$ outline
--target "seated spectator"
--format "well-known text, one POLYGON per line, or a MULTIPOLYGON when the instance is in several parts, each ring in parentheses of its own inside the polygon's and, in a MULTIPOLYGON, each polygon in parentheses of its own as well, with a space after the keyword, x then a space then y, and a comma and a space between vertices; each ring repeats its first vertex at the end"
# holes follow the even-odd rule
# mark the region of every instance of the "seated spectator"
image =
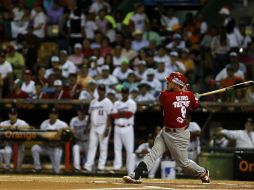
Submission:
POLYGON ((6 96, 9 92, 10 88, 11 90, 12 84, 13 70, 11 64, 5 60, 5 54, 4 52, 0 50, 0 76, 2 85, 1 86, 1 96, 6 96))
MULTIPOLYGON (((68 34, 68 35, 70 39, 70 46, 74 48, 73 52, 75 52, 75 48, 75 44, 79 44, 81 45, 80 43, 83 41, 84 33, 85 20, 85 16, 81 11, 80 9, 76 8, 77 9, 72 10, 69 16, 69 18, 67 22, 68 34)), ((74 60, 74 59, 70 61, 72 61, 76 64, 80 64, 74 60)), ((82 49, 82 46, 79 48, 82 49)), ((81 64, 81 61, 80 62, 81 64)))
POLYGON ((42 6, 38 3, 36 3, 33 8, 30 15, 30 18, 33 22, 33 34, 37 36, 37 37, 41 39, 45 37, 45 30, 47 19, 46 15, 43 10, 42 6))
POLYGON ((73 62, 68 59, 68 54, 66 50, 61 50, 60 53, 60 61, 62 73, 62 75, 64 78, 68 78, 70 74, 76 74, 78 69, 77 68, 77 67, 73 62))
POLYGON ((179 59, 179 55, 177 51, 172 51, 170 52, 171 64, 171 68, 174 70, 172 71, 182 72, 180 73, 185 73, 186 71, 186 69, 184 65, 179 59))
POLYGON ((135 57, 136 57, 138 53, 137 52, 136 50, 132 49, 132 39, 127 37, 127 38, 124 39, 123 49, 122 50, 122 54, 121 52, 122 57, 125 57, 129 59, 130 60, 131 60, 135 57))
POLYGON ((84 30, 86 35, 86 39, 84 40, 90 41, 88 40, 93 40, 95 35, 95 33, 98 29, 98 27, 96 23, 95 24, 95 19, 96 15, 93 13, 88 13, 84 26, 84 30))
POLYGON ((13 89, 7 97, 7 98, 16 99, 26 99, 30 96, 27 93, 21 90, 22 81, 18 79, 14 81, 13 89))
POLYGON ((25 67, 25 61, 24 57, 21 53, 17 52, 13 46, 8 46, 6 50, 6 61, 10 63, 11 64, 13 68, 13 72, 16 78, 21 78, 23 70, 25 67))
POLYGON ((113 55, 114 53, 113 58, 113 63, 114 67, 117 67, 121 65, 121 62, 123 58, 122 53, 122 47, 120 46, 115 46, 115 48, 113 50, 113 55))
POLYGON ((158 47, 161 43, 161 36, 154 30, 153 29, 150 23, 146 23, 145 26, 145 30, 143 34, 142 38, 150 42, 151 41, 153 41, 158 47))
POLYGON ((49 76, 49 75, 54 74, 56 74, 57 70, 59 70, 60 66, 60 58, 57 56, 52 56, 50 60, 51 61, 50 68, 47 69, 44 76, 47 80, 49 76))
POLYGON ((96 81, 92 79, 92 81, 91 79, 88 83, 88 87, 85 89, 84 89, 80 92, 79 99, 79 100, 90 101, 95 98, 98 98, 97 83, 96 81))
POLYGON ((21 90, 25 92, 30 96, 28 97, 32 97, 35 93, 35 83, 32 79, 32 74, 31 70, 26 69, 23 74, 23 80, 21 80, 22 84, 21 86, 21 90))
POLYGON ((233 52, 231 52, 229 56, 234 58, 231 58, 231 60, 230 64, 226 65, 226 67, 225 67, 217 74, 215 78, 217 82, 218 81, 221 81, 226 78, 228 77, 227 67, 231 67, 232 69, 233 75, 242 79, 243 81, 245 78, 244 71, 244 67, 240 67, 241 64, 237 61, 236 62, 235 58, 237 55, 233 52))
POLYGON ((70 55, 68 59, 72 62, 78 67, 83 63, 83 56, 84 58, 82 51, 82 44, 80 43, 76 43, 74 46, 74 53, 71 55, 70 55))
POLYGON ((45 77, 46 70, 45 67, 39 67, 37 71, 37 75, 35 77, 35 81, 38 85, 38 83, 42 85, 43 86, 47 83, 47 79, 45 77))
POLYGON ((136 98, 135 101, 139 102, 146 101, 154 101, 155 99, 155 98, 150 92, 151 86, 149 84, 145 83, 140 83, 139 86, 139 94, 136 98))
POLYGON ((195 70, 195 64, 193 60, 193 58, 192 60, 190 56, 189 52, 190 53, 188 49, 184 48, 185 49, 182 49, 180 57, 180 60, 184 65, 186 69, 186 72, 195 70))
POLYGON ((165 67, 168 68, 170 72, 173 72, 174 71, 171 64, 171 59, 169 55, 168 56, 167 51, 164 46, 160 46, 159 45, 158 50, 157 54, 153 57, 154 62, 163 62, 165 63, 165 67))
MULTIPOLYGON (((152 147, 154 143, 154 137, 152 134, 148 134, 147 142, 140 144, 133 154, 131 155, 129 163, 129 169, 128 174, 131 174, 134 170, 137 165, 141 162, 146 154, 150 152, 152 147)), ((148 178, 154 178, 157 171, 160 165, 161 158, 157 158, 159 159, 156 159, 154 164, 153 166, 148 173, 148 178)))
POLYGON ((12 38, 15 39, 16 39, 19 34, 25 34, 26 32, 26 30, 29 24, 29 12, 26 8, 25 6, 25 2, 23 1, 19 1, 17 5, 14 4, 14 6, 12 10, 13 18, 13 20, 11 22, 11 26, 12 38))
POLYGON ((32 97, 32 99, 38 99, 36 100, 41 99, 48 99, 49 98, 47 94, 43 91, 43 87, 41 83, 37 83, 36 85, 35 83, 35 93, 32 97))
POLYGON ((70 94, 73 99, 77 99, 78 98, 80 93, 82 89, 82 86, 81 85, 77 83, 77 75, 75 74, 70 74, 68 79, 67 82, 67 88, 70 93, 70 94))
POLYGON ((186 46, 185 42, 182 38, 182 36, 178 33, 174 33, 172 39, 173 39, 170 43, 166 45, 166 48, 172 50, 180 50, 186 48, 186 46))
POLYGON ((96 79, 100 74, 100 69, 98 65, 98 61, 99 61, 97 57, 95 56, 93 56, 89 58, 89 60, 88 64, 86 64, 89 68, 89 74, 87 74, 91 77, 96 79))
POLYGON ((132 49, 138 52, 139 51, 144 48, 148 47, 149 45, 149 41, 146 40, 142 38, 143 32, 141 30, 137 30, 133 32, 134 39, 132 41, 131 45, 132 49))
POLYGON ((170 31, 168 32, 174 31, 178 26, 179 28, 180 23, 179 18, 175 16, 174 10, 173 8, 169 8, 169 9, 165 11, 166 10, 159 10, 161 14, 160 18, 160 22, 163 28, 163 31, 170 31))
POLYGON ((118 82, 117 78, 114 76, 110 74, 110 69, 108 65, 103 65, 101 68, 101 70, 100 79, 97 80, 98 84, 103 84, 105 85, 107 90, 110 88, 113 88, 118 82))
POLYGON ((226 87, 231 86, 244 81, 243 78, 239 77, 234 75, 234 72, 232 67, 227 67, 227 77, 221 80, 220 85, 221 88, 225 88, 226 87))
POLYGON ((165 62, 161 61, 160 62, 156 62, 156 68, 154 76, 155 74, 155 79, 159 80, 161 84, 162 90, 166 89, 166 84, 165 77, 169 76, 170 72, 171 74, 170 70, 165 67, 165 62))
POLYGON ((127 78, 129 73, 132 72, 133 72, 131 68, 130 70, 129 60, 126 58, 124 58, 123 60, 122 58, 121 65, 120 67, 116 67, 113 72, 113 76, 114 76, 121 82, 125 81, 127 78))
POLYGON ((82 67, 81 67, 77 77, 77 84, 81 85, 82 86, 82 90, 83 89, 87 88, 88 84, 88 82, 92 80, 92 77, 90 77, 88 72, 89 70, 88 71, 88 66, 86 65, 82 65, 82 67))
POLYGON ((83 52, 82 50, 83 55, 85 58, 89 58, 89 57, 93 56, 93 50, 90 46, 90 41, 89 40, 85 38, 83 41, 83 52))
POLYGON ((49 98, 53 98, 54 96, 55 91, 54 82, 56 79, 56 77, 54 73, 53 73, 51 74, 50 74, 47 80, 47 82, 43 87, 43 92, 46 93, 49 98))
POLYGON ((122 86, 123 84, 123 88, 128 88, 130 92, 131 91, 134 89, 137 89, 138 88, 138 84, 135 73, 134 72, 130 72, 128 75, 127 80, 124 82, 123 82, 122 86))
POLYGON ((100 57, 105 57, 106 55, 111 53, 112 51, 111 43, 110 42, 108 38, 106 37, 105 36, 102 40, 100 51, 100 57))
POLYGON ((68 89, 64 89, 63 86, 63 84, 61 80, 55 80, 54 83, 55 90, 53 98, 54 99, 60 100, 65 99, 71 99, 71 97, 70 93, 68 89))
POLYGON ((147 70, 146 73, 146 79, 141 81, 141 83, 146 83, 151 87, 153 87, 150 92, 154 97, 157 97, 161 91, 162 90, 162 86, 161 82, 157 79, 155 77, 155 73, 154 69, 151 69, 151 68, 147 70))
POLYGON ((140 62, 139 60, 135 68, 135 72, 134 72, 136 76, 138 81, 145 80, 146 78, 146 62, 144 60, 140 60, 140 62))

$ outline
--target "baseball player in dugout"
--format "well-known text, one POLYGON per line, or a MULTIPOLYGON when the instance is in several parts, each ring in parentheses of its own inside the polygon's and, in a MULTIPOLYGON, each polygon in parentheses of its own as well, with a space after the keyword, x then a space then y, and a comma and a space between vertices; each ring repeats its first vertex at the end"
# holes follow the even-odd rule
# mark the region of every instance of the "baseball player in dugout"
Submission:
POLYGON ((163 110, 164 126, 159 134, 156 138, 152 149, 137 166, 133 173, 128 176, 124 176, 123 179, 126 183, 141 183, 141 177, 144 172, 150 171, 154 164, 157 159, 160 158, 165 151, 169 150, 172 157, 176 162, 183 170, 183 172, 187 174, 201 179, 202 183, 206 184, 210 183, 209 172, 208 170, 200 166, 193 161, 188 158, 188 149, 190 138, 190 133, 187 129, 186 119, 189 112, 198 108, 199 102, 192 92, 187 90, 187 81, 186 77, 182 74, 178 72, 173 72, 166 78, 167 84, 167 89, 160 94, 159 99, 163 110))
MULTIPOLYGON (((40 159, 40 155, 48 155, 52 164, 53 173, 57 174, 60 173, 60 165, 63 151, 61 142, 53 142, 48 141, 50 142, 46 142, 43 144, 37 144, 33 145, 31 149, 34 163, 34 167, 33 172, 36 173, 40 173, 41 169, 42 169, 40 159)), ((50 109, 49 115, 49 119, 47 119, 41 123, 40 128, 42 130, 49 130, 47 131, 55 130, 59 132, 59 134, 60 134, 62 130, 68 128, 68 127, 67 123, 59 119, 58 118, 58 110, 54 107, 50 109)))
MULTIPOLYGON (((18 114, 16 109, 15 108, 11 108, 8 113, 9 120, 4 121, 0 123, 0 129, 3 130, 26 130, 30 128, 31 128, 28 123, 23 120, 19 119, 18 118, 18 114)), ((0 141, 1 145, 0 146, 0 158, 3 158, 4 162, 4 170, 7 172, 11 172, 10 161, 11 163, 12 153, 12 144, 8 142, 6 142, 0 141)), ((18 157, 17 172, 21 172, 21 168, 23 161, 25 153, 25 148, 23 144, 19 142, 18 147, 18 157)), ((1 164, 1 160, 0 162, 1 164)))
POLYGON ((113 105, 111 101, 105 96, 106 92, 106 88, 105 85, 100 84, 97 88, 99 97, 92 100, 89 107, 89 111, 88 111, 90 115, 89 119, 90 121, 90 127, 89 142, 88 149, 87 160, 84 166, 85 173, 86 172, 92 172, 92 168, 94 164, 96 154, 98 145, 99 143, 100 150, 100 154, 99 156, 97 172, 104 172, 108 151, 108 144, 111 125, 111 122, 110 115, 112 111, 112 107, 113 105))
POLYGON ((230 139, 234 139, 236 142, 236 148, 253 149, 254 147, 254 130, 253 132, 254 126, 254 122, 252 118, 248 118, 245 123, 244 125, 244 129, 242 130, 231 130, 223 129, 222 127, 218 127, 216 130, 216 135, 223 135, 230 139))
POLYGON ((77 110, 77 116, 73 117, 70 122, 70 128, 71 128, 74 139, 74 144, 72 148, 73 156, 73 165, 75 172, 79 173, 81 168, 80 163, 82 159, 83 162, 81 163, 85 163, 86 159, 87 152, 88 148, 88 138, 89 130, 88 121, 88 117, 86 109, 82 106, 79 106, 77 110), (81 159, 81 152, 83 156, 81 159))
POLYGON ((118 172, 121 169, 122 165, 122 149, 124 145, 124 147, 126 151, 126 166, 128 170, 128 174, 130 172, 129 161, 133 153, 134 149, 134 131, 133 127, 134 123, 134 116, 136 112, 137 108, 136 102, 130 98, 129 97, 129 88, 124 87, 121 89, 122 99, 117 101, 114 103, 112 112, 111 116, 114 120, 114 126, 115 124, 114 131, 114 162, 113 166, 114 172, 118 172))

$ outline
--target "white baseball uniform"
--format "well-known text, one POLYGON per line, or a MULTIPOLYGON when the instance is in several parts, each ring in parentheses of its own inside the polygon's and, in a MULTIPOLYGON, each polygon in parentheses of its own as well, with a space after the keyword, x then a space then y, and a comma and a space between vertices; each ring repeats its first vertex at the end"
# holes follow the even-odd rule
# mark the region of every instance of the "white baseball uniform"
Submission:
POLYGON ((90 126, 91 126, 89 138, 89 142, 87 160, 84 166, 85 170, 92 171, 92 166, 93 166, 97 150, 98 144, 99 142, 100 148, 100 154, 98 164, 98 169, 100 170, 104 170, 107 158, 108 150, 108 145, 109 135, 105 137, 104 138, 104 133, 106 128, 109 115, 111 113, 112 109, 112 103, 109 99, 105 97, 104 99, 100 101, 97 99, 93 99, 90 104, 89 108, 90 120, 90 126))
MULTIPOLYGON (((52 164, 52 168, 54 173, 59 173, 60 171, 60 165, 61 161, 62 153, 63 152, 62 147, 59 143, 55 142, 51 142, 53 143, 49 143, 46 145, 33 145, 32 149, 31 149, 34 162, 34 167, 36 170, 40 170, 42 167, 41 168, 40 158, 40 154, 46 155, 44 154, 47 154, 48 155, 50 159, 52 164)), ((54 124, 51 124, 49 119, 43 121, 40 127, 41 130, 58 130, 62 128, 66 128, 68 127, 67 123, 58 119, 56 121, 54 124)))
MULTIPOLYGON (((195 161, 197 160, 198 154, 200 154, 201 149, 200 146, 200 140, 198 136, 196 139, 189 142, 188 151, 188 158, 195 161)), ((190 132, 191 133, 197 131, 201 132, 201 129, 199 125, 195 122, 190 122, 189 125, 188 129, 190 132)))
POLYGON ((75 143, 72 148, 73 154, 73 164, 74 168, 80 170, 80 152, 83 152, 85 155, 83 160, 83 164, 85 162, 87 153, 88 145, 88 134, 86 133, 88 128, 88 119, 87 115, 83 120, 80 120, 78 116, 74 117, 73 117, 70 122, 70 126, 72 130, 72 132, 75 138, 75 143))
POLYGON ((125 147, 127 159, 126 160, 126 166, 129 171, 129 161, 132 154, 134 150, 134 131, 133 127, 134 123, 134 114, 136 113, 137 107, 136 102, 133 100, 129 98, 128 100, 124 102, 121 100, 116 101, 113 106, 113 110, 112 113, 125 112, 131 112, 133 115, 129 118, 119 118, 115 119, 114 124, 115 124, 114 131, 114 149, 115 155, 113 168, 115 169, 113 170, 120 170, 120 169, 122 165, 122 150, 123 146, 125 147))
MULTIPOLYGON (((142 153, 142 151, 147 150, 147 152, 150 152, 152 147, 149 146, 149 143, 144 143, 140 145, 139 145, 135 152, 135 153, 132 154, 130 159, 129 162, 129 168, 128 175, 129 175, 133 172, 135 168, 139 163, 140 162, 143 160, 145 155, 141 156, 143 157, 138 157, 137 155, 138 153, 142 153)), ((158 170, 158 169, 160 165, 161 157, 156 160, 155 160, 154 164, 151 169, 148 173, 148 177, 150 178, 154 178, 157 170, 158 170)))
MULTIPOLYGON (((12 153, 12 148, 11 143, 6 143, 2 150, 1 148, 0 151, 0 153, 2 156, 4 160, 5 164, 4 168, 6 169, 10 169, 10 165, 12 153)), ((22 127, 26 127, 30 125, 29 124, 23 120, 19 119, 17 119, 15 123, 11 123, 10 120, 7 120, 0 123, 0 128, 3 127, 7 126, 6 127, 10 126, 15 127, 18 129, 22 129, 22 127)), ((25 149, 24 145, 19 143, 18 148, 18 159, 17 170, 20 171, 21 169, 21 165, 22 165, 25 154, 25 149)))
POLYGON ((222 135, 223 133, 226 137, 237 140, 236 141, 236 148, 254 148, 254 133, 253 131, 249 133, 248 134, 246 130, 228 130, 224 129, 223 131, 222 129, 222 135))

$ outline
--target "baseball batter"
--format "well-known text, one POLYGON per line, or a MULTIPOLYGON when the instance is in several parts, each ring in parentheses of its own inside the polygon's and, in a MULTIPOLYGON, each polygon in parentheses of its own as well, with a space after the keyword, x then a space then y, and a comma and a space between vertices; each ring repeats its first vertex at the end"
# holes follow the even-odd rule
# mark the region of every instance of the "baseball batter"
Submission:
POLYGON ((184 75, 178 72, 173 72, 166 78, 167 82, 167 90, 161 92, 159 99, 161 104, 163 108, 164 126, 159 135, 156 137, 154 145, 149 153, 145 156, 143 161, 139 163, 139 164, 132 174, 128 176, 124 176, 123 180, 128 183, 141 183, 141 176, 144 171, 148 171, 152 168, 154 163, 166 150, 170 151, 172 157, 176 162, 183 170, 187 174, 197 177, 201 179, 202 183, 210 183, 209 171, 204 168, 199 166, 193 161, 188 159, 188 153, 187 149, 189 144, 190 137, 190 133, 187 129, 186 122, 186 116, 190 110, 196 109, 199 105, 198 101, 194 95, 191 91, 186 91, 186 84, 187 80, 184 75))
MULTIPOLYGON (((0 129, 6 129, 17 130, 21 130, 30 128, 28 123, 23 120, 17 118, 18 114, 16 109, 15 108, 11 108, 9 111, 8 116, 9 116, 9 120, 4 121, 0 123, 0 129)), ((10 165, 12 154, 12 150, 11 143, 5 142, 3 142, 3 146, 0 150, 0 154, 1 154, 5 163, 5 165, 3 166, 5 170, 9 171, 11 170, 10 165)), ((19 144, 18 147, 18 158, 17 171, 20 172, 21 170, 21 165, 22 165, 25 153, 25 148, 23 144, 19 144)))
POLYGON ((70 126, 74 137, 75 143, 72 148, 73 156, 73 165, 76 172, 80 172, 80 161, 81 161, 80 157, 80 153, 83 152, 85 155, 83 162, 84 161, 86 160, 87 151, 88 147, 88 130, 89 132, 88 125, 88 117, 84 108, 80 107, 79 107, 77 111, 77 113, 78 115, 72 118, 70 122, 70 126))
POLYGON ((112 111, 112 103, 106 96, 105 98, 106 89, 105 85, 99 85, 98 88, 99 99, 93 99, 90 104, 89 108, 90 120, 90 126, 91 126, 89 138, 89 142, 87 160, 84 166, 85 171, 87 172, 91 172, 94 162, 97 150, 98 144, 100 145, 100 154, 98 164, 98 170, 99 172, 103 172, 104 170, 107 158, 108 150, 108 144, 109 136, 111 121, 109 116, 112 111))
MULTIPOLYGON (((49 155, 52 165, 53 173, 57 174, 60 173, 60 166, 62 155, 63 150, 61 144, 57 142, 49 142, 44 145, 40 145, 36 144, 32 146, 32 149, 31 149, 34 162, 34 170, 32 170, 36 173, 39 173, 42 169, 40 161, 40 154, 44 154, 49 155)), ((61 130, 68 127, 67 123, 59 119, 58 118, 58 111, 54 108, 53 107, 50 111, 49 115, 49 119, 43 121, 40 127, 41 130, 61 130)))
POLYGON ((114 153, 115 153, 113 169, 116 171, 120 170, 122 166, 122 149, 124 145, 124 147, 126 151, 126 164, 128 171, 129 172, 130 172, 129 163, 130 158, 134 150, 134 131, 133 127, 134 123, 134 115, 137 109, 137 106, 135 101, 129 98, 129 89, 124 87, 121 91, 122 95, 122 100, 116 101, 113 106, 113 110, 111 116, 114 120, 115 127, 114 128, 114 153))

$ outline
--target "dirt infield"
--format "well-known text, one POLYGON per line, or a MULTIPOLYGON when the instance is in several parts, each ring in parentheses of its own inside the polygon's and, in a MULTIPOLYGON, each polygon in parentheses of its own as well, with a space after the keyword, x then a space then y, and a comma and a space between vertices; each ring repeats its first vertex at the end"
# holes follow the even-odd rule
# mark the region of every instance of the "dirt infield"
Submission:
POLYGON ((178 189, 185 190, 221 190, 225 189, 230 190, 245 190, 243 189, 254 190, 254 182, 232 181, 221 181, 217 180, 212 182, 211 184, 205 185, 201 184, 199 180, 190 180, 176 179, 178 180, 144 179, 143 184, 126 184, 122 182, 121 178, 105 178, 97 177, 75 176, 64 176, 42 175, 0 175, 0 189, 3 190, 68 190, 90 190, 94 189, 103 190, 142 190, 146 189, 151 190, 151 189, 178 190, 178 189))

